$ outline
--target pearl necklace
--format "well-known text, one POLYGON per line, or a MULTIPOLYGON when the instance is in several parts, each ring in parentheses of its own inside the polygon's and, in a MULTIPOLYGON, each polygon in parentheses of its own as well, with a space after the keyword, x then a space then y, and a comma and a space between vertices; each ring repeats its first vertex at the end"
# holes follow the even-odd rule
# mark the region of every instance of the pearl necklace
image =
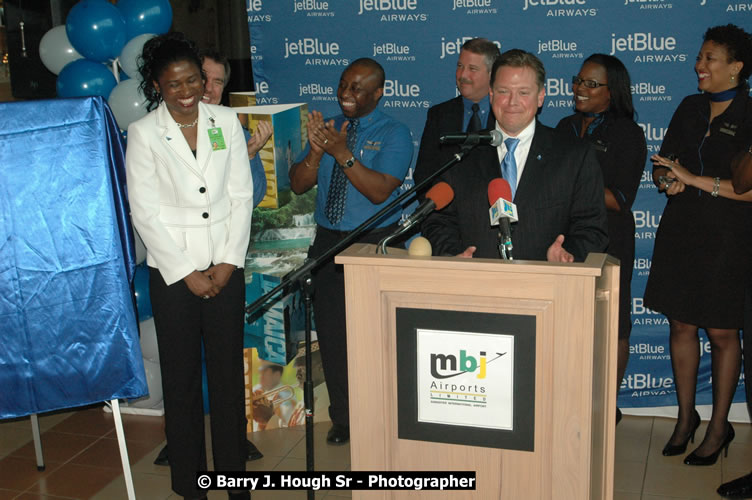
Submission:
POLYGON ((182 129, 185 128, 190 128, 196 126, 198 121, 198 115, 195 120, 192 123, 188 124, 182 124, 178 122, 176 122, 177 127, 182 129))

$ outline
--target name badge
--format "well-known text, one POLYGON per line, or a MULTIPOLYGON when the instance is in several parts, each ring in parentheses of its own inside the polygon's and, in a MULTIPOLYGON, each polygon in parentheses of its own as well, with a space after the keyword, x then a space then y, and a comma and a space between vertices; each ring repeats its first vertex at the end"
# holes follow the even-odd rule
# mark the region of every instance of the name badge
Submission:
POLYGON ((226 146, 221 127, 217 127, 215 128, 208 128, 208 134, 211 146, 213 151, 223 150, 226 149, 226 146))
POLYGON ((732 123, 726 122, 725 121, 721 127, 720 126, 719 132, 733 137, 735 136, 737 131, 738 125, 732 123))

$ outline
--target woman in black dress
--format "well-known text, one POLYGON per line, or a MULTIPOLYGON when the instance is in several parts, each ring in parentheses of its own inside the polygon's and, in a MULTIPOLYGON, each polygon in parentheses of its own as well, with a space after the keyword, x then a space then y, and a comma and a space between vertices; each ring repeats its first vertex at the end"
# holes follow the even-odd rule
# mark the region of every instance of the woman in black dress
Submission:
POLYGON ((670 322, 670 348, 679 412, 674 431, 662 453, 667 456, 683 454, 700 423, 700 417, 695 408, 695 394, 699 362, 698 329, 705 328, 711 345, 713 404, 712 414, 703 442, 683 461, 689 465, 712 465, 734 438, 734 429, 727 420, 730 405, 738 383, 741 357, 739 330, 743 324, 744 288, 749 278, 752 238, 752 204, 743 201, 752 199, 751 193, 735 195, 731 181, 731 160, 740 151, 747 148, 752 138, 752 100, 748 95, 747 80, 752 70, 752 42, 748 33, 733 25, 713 27, 707 31, 695 65, 699 89, 704 93, 686 97, 673 116, 659 154, 652 156, 654 164, 653 178, 657 186, 669 196, 657 233, 651 270, 645 293, 645 306, 666 315, 670 322))
MULTIPOLYGON (((643 131, 634 120, 630 78, 627 70, 619 59, 605 54, 594 54, 585 60, 577 76, 573 77, 574 102, 576 113, 561 120, 556 128, 564 133, 571 134, 589 141, 596 151, 603 175, 605 186, 604 192, 608 218, 609 245, 608 253, 620 259, 619 333, 617 371, 617 392, 625 373, 629 355, 631 283, 635 246, 635 226, 631 208, 637 192, 647 156, 646 142, 643 131)), ((622 413, 617 410, 617 423, 622 413)))

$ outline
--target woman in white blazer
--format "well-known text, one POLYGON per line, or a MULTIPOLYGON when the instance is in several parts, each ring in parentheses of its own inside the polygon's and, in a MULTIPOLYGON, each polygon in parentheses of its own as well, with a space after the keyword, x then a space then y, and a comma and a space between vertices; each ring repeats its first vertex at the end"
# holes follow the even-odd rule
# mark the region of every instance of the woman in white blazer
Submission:
MULTIPOLYGON (((205 351, 211 415, 212 448, 215 470, 245 471, 245 429, 243 363, 242 356, 245 291, 243 268, 250 235, 253 190, 244 135, 235 113, 230 109, 201 103, 205 80, 195 45, 177 32, 155 37, 144 45, 141 68, 142 89, 152 112, 129 126, 126 159, 127 187, 133 222, 145 244, 150 275, 150 291, 159 348, 165 408, 165 429, 169 448, 173 491, 187 498, 205 498, 206 492, 196 487, 196 471, 207 470, 201 373, 201 345, 205 351)), ((248 491, 229 493, 231 498, 250 498, 248 491)))

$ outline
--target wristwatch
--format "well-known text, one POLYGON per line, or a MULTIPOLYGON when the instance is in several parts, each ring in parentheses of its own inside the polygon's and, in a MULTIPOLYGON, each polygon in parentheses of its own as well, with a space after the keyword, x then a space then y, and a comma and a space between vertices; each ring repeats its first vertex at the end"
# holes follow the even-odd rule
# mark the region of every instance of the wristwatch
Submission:
POLYGON ((351 168, 354 164, 356 160, 353 155, 351 158, 346 161, 342 166, 341 164, 342 168, 348 169, 346 168, 351 168))

